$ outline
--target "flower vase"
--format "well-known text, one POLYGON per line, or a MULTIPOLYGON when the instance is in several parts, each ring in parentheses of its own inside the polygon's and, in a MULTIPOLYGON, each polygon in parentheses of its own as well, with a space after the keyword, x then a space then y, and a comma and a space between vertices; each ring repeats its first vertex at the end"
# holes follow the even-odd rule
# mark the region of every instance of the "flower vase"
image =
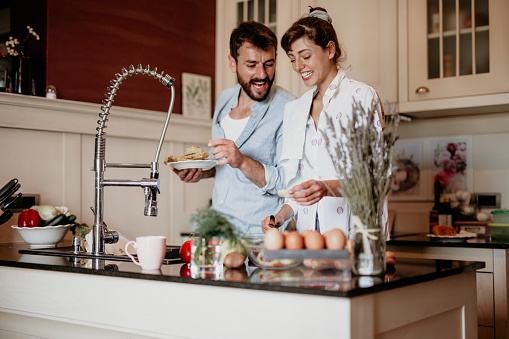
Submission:
POLYGON ((35 95, 35 91, 34 87, 32 71, 32 60, 28 57, 22 56, 13 60, 13 74, 14 72, 13 81, 13 93, 23 94, 30 95, 35 95))
POLYGON ((383 274, 386 269, 386 260, 385 256, 386 248, 386 239, 382 228, 355 227, 354 232, 354 241, 352 263, 352 270, 354 274, 362 276, 373 276, 383 274))

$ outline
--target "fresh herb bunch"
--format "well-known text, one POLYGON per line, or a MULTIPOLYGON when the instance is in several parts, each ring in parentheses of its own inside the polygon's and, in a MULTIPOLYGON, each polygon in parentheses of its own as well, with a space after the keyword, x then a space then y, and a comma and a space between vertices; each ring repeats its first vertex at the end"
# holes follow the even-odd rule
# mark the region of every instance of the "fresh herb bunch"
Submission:
MULTIPOLYGON (((215 237, 219 239, 217 241, 223 241, 227 240, 234 246, 238 243, 240 243, 241 235, 240 231, 228 220, 228 216, 222 214, 210 208, 198 210, 192 215, 191 220, 194 236, 199 238, 200 244, 210 244, 217 245, 215 237)), ((194 255, 197 260, 201 255, 210 263, 214 262, 210 254, 203 245, 201 245, 196 247, 194 255)))
POLYGON ((228 216, 222 214, 211 208, 198 210, 192 215, 191 219, 194 235, 205 239, 207 242, 214 237, 218 237, 224 240, 228 240, 234 243, 240 241, 241 235, 239 230, 229 221, 228 216))
MULTIPOLYGON (((335 164, 340 183, 340 192, 347 200, 353 214, 359 217, 363 224, 368 228, 380 228, 382 224, 382 213, 385 199, 389 193, 392 181, 391 175, 392 171, 393 146, 397 139, 396 131, 400 121, 405 118, 395 113, 395 104, 392 112, 386 118, 382 133, 375 125, 375 118, 379 110, 379 103, 375 99, 371 102, 369 108, 365 109, 360 103, 354 100, 352 104, 352 112, 345 127, 341 122, 338 134, 331 117, 326 115, 327 127, 323 134, 327 149, 335 164)), ((391 109, 387 102, 388 109, 391 109)))

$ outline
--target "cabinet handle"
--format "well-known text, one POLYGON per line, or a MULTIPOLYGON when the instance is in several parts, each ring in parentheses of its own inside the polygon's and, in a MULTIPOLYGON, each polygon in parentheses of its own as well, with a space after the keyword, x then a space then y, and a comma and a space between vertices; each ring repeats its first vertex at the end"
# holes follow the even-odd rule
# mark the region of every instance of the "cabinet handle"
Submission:
POLYGON ((416 89, 416 93, 418 94, 422 94, 429 93, 429 88, 425 87, 426 86, 421 86, 416 89))

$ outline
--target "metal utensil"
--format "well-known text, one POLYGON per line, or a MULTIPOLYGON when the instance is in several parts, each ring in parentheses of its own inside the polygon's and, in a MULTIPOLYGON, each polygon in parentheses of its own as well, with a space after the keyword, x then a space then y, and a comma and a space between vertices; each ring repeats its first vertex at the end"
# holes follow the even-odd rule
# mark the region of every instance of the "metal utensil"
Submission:
POLYGON ((269 227, 270 226, 272 228, 279 228, 280 226, 281 225, 276 225, 276 223, 274 215, 270 215, 269 227))
POLYGON ((6 202, 5 203, 4 205, 0 207, 0 209, 5 210, 16 200, 23 195, 21 194, 23 193, 18 193, 15 197, 11 197, 11 199, 6 202))

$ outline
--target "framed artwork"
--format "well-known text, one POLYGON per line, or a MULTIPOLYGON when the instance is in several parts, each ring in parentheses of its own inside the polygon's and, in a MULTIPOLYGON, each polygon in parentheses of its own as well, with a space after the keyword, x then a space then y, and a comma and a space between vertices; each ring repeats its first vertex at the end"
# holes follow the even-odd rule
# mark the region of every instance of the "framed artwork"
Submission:
POLYGON ((452 137, 441 139, 435 139, 431 142, 433 179, 433 184, 438 183, 444 195, 454 197, 457 191, 462 190, 472 192, 473 186, 473 172, 472 149, 472 143, 471 136, 465 136, 461 137, 452 137))
POLYGON ((211 77, 207 76, 199 75, 188 73, 182 73, 182 114, 185 116, 211 120, 211 77))
POLYGON ((393 157, 393 180, 389 197, 391 201, 410 200, 425 200, 429 199, 429 171, 426 165, 424 145, 425 141, 421 139, 413 140, 398 140, 394 146, 393 157))
POLYGON ((439 183, 443 195, 450 197, 452 201, 456 200, 455 193, 460 190, 472 192, 473 184, 472 136, 456 136, 454 137, 434 138, 400 139, 395 142, 393 157, 393 166, 394 170, 392 187, 388 197, 390 201, 434 201, 434 186, 435 182, 439 183))

